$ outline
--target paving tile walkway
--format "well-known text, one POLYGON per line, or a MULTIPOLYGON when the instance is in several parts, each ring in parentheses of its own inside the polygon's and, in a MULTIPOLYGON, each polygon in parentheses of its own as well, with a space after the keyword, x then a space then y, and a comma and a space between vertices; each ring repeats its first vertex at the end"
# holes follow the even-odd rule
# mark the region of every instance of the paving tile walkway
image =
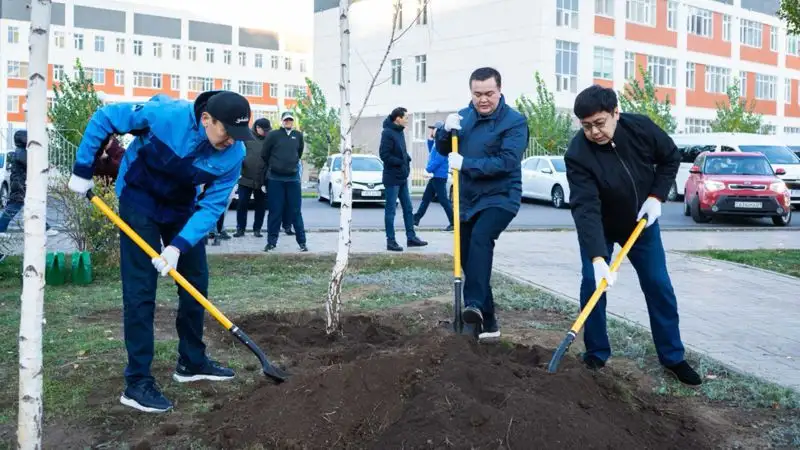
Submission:
MULTIPOLYGON (((800 389, 800 308, 797 301, 800 290, 800 280, 767 271, 686 255, 683 251, 705 249, 800 248, 800 231, 729 231, 663 232, 668 265, 679 301, 682 337, 687 346, 738 369, 786 386, 800 389)), ((580 274, 577 243, 574 231, 559 232, 510 232, 503 234, 496 247, 495 270, 577 302, 580 274)), ((634 271, 628 262, 621 265, 618 282, 609 294, 608 312, 649 328, 645 302, 634 271)), ((352 253, 385 253, 385 239, 382 232, 358 232, 353 235, 352 253)), ((223 242, 221 246, 208 248, 209 254, 228 253, 261 253, 265 240, 248 237, 223 242)), ((434 232, 421 234, 431 244, 426 248, 407 250, 414 253, 451 253, 453 233, 434 232)), ((331 253, 336 251, 338 236, 334 233, 310 233, 307 242, 313 253, 331 253)), ((296 253, 297 247, 292 237, 281 235, 277 253, 296 253)), ((50 240, 50 249, 69 250, 69 244, 62 235, 50 240)))

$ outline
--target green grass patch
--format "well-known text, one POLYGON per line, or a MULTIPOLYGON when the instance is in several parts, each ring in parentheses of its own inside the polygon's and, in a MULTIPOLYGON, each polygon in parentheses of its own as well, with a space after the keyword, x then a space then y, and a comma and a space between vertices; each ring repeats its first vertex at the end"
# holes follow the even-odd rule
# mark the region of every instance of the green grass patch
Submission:
POLYGON ((707 250, 690 252, 690 254, 731 262, 747 265, 762 269, 768 270, 795 277, 800 277, 800 250, 764 249, 757 250, 707 250))

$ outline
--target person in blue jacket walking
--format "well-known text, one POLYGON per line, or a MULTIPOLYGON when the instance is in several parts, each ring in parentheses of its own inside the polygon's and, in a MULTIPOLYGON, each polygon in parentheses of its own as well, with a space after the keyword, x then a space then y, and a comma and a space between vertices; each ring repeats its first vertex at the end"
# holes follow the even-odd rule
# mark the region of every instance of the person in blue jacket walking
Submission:
POLYGON ((414 225, 418 226, 435 194, 449 221, 449 225, 444 231, 453 231, 453 213, 452 208, 447 190, 447 183, 449 168, 448 159, 435 150, 435 133, 436 129, 442 126, 443 122, 440 121, 429 127, 430 133, 427 143, 429 151, 429 159, 425 170, 433 175, 427 184, 422 199, 414 216, 414 225))
POLYGON ((528 144, 529 132, 525 117, 507 104, 501 90, 501 75, 496 69, 487 67, 474 70, 469 79, 472 100, 468 107, 448 115, 443 126, 438 128, 436 134, 436 148, 439 153, 448 156, 450 168, 458 170, 460 211, 461 255, 465 281, 463 289, 464 309, 461 315, 469 331, 477 331, 479 339, 497 339, 500 335, 490 283, 495 242, 517 214, 522 203, 521 161, 528 144), (459 142, 458 153, 451 153, 451 135, 453 130, 458 130, 459 142))
MULTIPOLYGON (((239 94, 228 91, 209 91, 200 94, 193 103, 159 94, 142 103, 120 103, 104 106, 93 114, 78 149, 68 188, 83 196, 93 187, 92 179, 94 156, 101 145, 110 135, 130 133, 137 136, 125 152, 116 181, 120 217, 153 248, 160 250, 162 241, 166 246, 158 257, 152 259, 122 232, 120 240, 120 264, 124 313, 123 325, 128 362, 124 372, 126 387, 120 399, 122 404, 146 412, 166 412, 173 406, 157 386, 151 373, 154 350, 154 317, 157 275, 166 276, 174 267, 202 294, 207 295, 209 278, 204 238, 214 226, 228 204, 229 197, 238 180, 245 151, 242 141, 255 139, 249 128, 251 111, 248 101, 239 94)), ((179 304, 176 322, 179 355, 173 379, 178 382, 227 380, 234 377, 233 371, 208 358, 203 340, 204 308, 183 289, 178 289, 179 304)))

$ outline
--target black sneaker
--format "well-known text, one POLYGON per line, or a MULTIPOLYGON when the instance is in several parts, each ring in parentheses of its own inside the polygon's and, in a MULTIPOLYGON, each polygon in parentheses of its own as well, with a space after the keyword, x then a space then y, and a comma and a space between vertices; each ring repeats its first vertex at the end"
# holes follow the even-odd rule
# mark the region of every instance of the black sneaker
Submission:
POLYGON ((267 244, 264 249, 265 252, 269 252, 276 249, 276 245, 274 244, 267 244))
POLYGON ((176 381, 183 383, 188 382, 205 380, 214 381, 223 381, 232 379, 235 375, 234 371, 220 365, 215 361, 209 360, 205 366, 199 370, 193 370, 184 365, 179 360, 172 378, 176 381))
POLYGON ((295 235, 295 233, 292 229, 291 227, 284 229, 285 234, 291 236, 295 235))
POLYGON ((702 378, 686 361, 682 361, 674 366, 665 366, 669 373, 676 377, 681 383, 691 386, 698 386, 702 384, 702 378))
POLYGON ((392 241, 393 242, 387 242, 387 250, 390 251, 401 252, 403 251, 403 247, 399 246, 400 245, 396 242, 392 241))
POLYGON ((452 225, 448 225, 443 231, 450 232, 454 231, 454 226, 452 225))
POLYGON ((154 413, 161 413, 166 412, 172 409, 173 405, 161 392, 154 382, 149 380, 146 380, 127 386, 120 399, 122 404, 143 412, 154 413))
POLYGON ((217 246, 221 245, 220 237, 219 236, 215 236, 212 242, 212 246, 217 246))
POLYGON ((479 327, 477 331, 480 333, 483 332, 483 320, 484 320, 482 312, 478 308, 471 306, 465 308, 462 312, 462 320, 466 323, 479 327))
POLYGON ((429 244, 428 243, 422 240, 415 236, 416 237, 407 240, 407 246, 410 247, 421 247, 426 246, 429 244))
POLYGON ((231 239, 231 235, 229 234, 224 230, 222 230, 219 234, 219 238, 223 240, 227 240, 231 239))
POLYGON ((244 236, 245 234, 244 230, 237 230, 233 236, 235 238, 239 238, 244 236))
POLYGON ((603 360, 593 355, 583 356, 584 365, 591 370, 597 370, 601 369, 605 366, 606 362, 603 360))
POLYGON ((253 235, 255 236, 253 237, 259 238, 263 237, 263 236, 260 230, 254 230, 253 235))
POLYGON ((303 252, 307 252, 309 251, 306 244, 299 244, 300 251, 303 252))

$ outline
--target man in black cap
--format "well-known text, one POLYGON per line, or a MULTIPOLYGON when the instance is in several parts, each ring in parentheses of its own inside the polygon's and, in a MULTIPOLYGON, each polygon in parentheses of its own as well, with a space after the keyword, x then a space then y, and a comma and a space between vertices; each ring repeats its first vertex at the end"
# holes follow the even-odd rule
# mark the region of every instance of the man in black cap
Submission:
MULTIPOLYGON (((121 232, 120 264, 124 310, 124 332, 128 363, 124 373, 126 386, 120 400, 124 405, 146 412, 164 412, 172 409, 172 404, 159 390, 150 371, 154 352, 154 317, 157 275, 165 276, 174 268, 205 296, 208 292, 208 269, 204 239, 228 205, 229 196, 239 177, 245 151, 243 142, 254 138, 249 126, 251 110, 248 101, 240 95, 229 91, 209 91, 198 96, 194 103, 160 94, 143 103, 118 103, 105 106, 96 111, 87 126, 77 153, 69 188, 83 197, 93 186, 94 154, 112 134, 133 134, 138 136, 125 152, 116 181, 120 217, 153 248, 160 249, 162 240, 166 246, 159 257, 153 259, 121 232)), ((208 358, 203 340, 204 308, 180 287, 176 322, 179 357, 173 379, 179 382, 206 380, 229 380, 235 373, 208 358)))
POLYGON ((303 133, 293 129, 294 119, 291 111, 287 111, 282 114, 282 128, 269 133, 265 141, 263 155, 263 159, 266 165, 266 174, 268 198, 268 242, 263 251, 273 251, 276 247, 284 214, 288 214, 294 227, 296 241, 303 252, 308 251, 306 244, 306 238, 301 210, 302 202, 301 184, 299 178, 300 162, 304 149, 303 133), (285 207, 290 210, 285 213, 285 207))
POLYGON ((253 225, 254 236, 260 238, 266 210, 266 187, 264 177, 265 162, 262 157, 263 148, 266 137, 272 130, 271 122, 265 118, 259 118, 254 122, 253 129, 255 133, 255 139, 246 143, 246 156, 243 162, 241 176, 238 182, 238 189, 239 197, 237 205, 237 230, 233 237, 244 237, 247 221, 249 199, 253 196, 255 203, 255 215, 253 225))

